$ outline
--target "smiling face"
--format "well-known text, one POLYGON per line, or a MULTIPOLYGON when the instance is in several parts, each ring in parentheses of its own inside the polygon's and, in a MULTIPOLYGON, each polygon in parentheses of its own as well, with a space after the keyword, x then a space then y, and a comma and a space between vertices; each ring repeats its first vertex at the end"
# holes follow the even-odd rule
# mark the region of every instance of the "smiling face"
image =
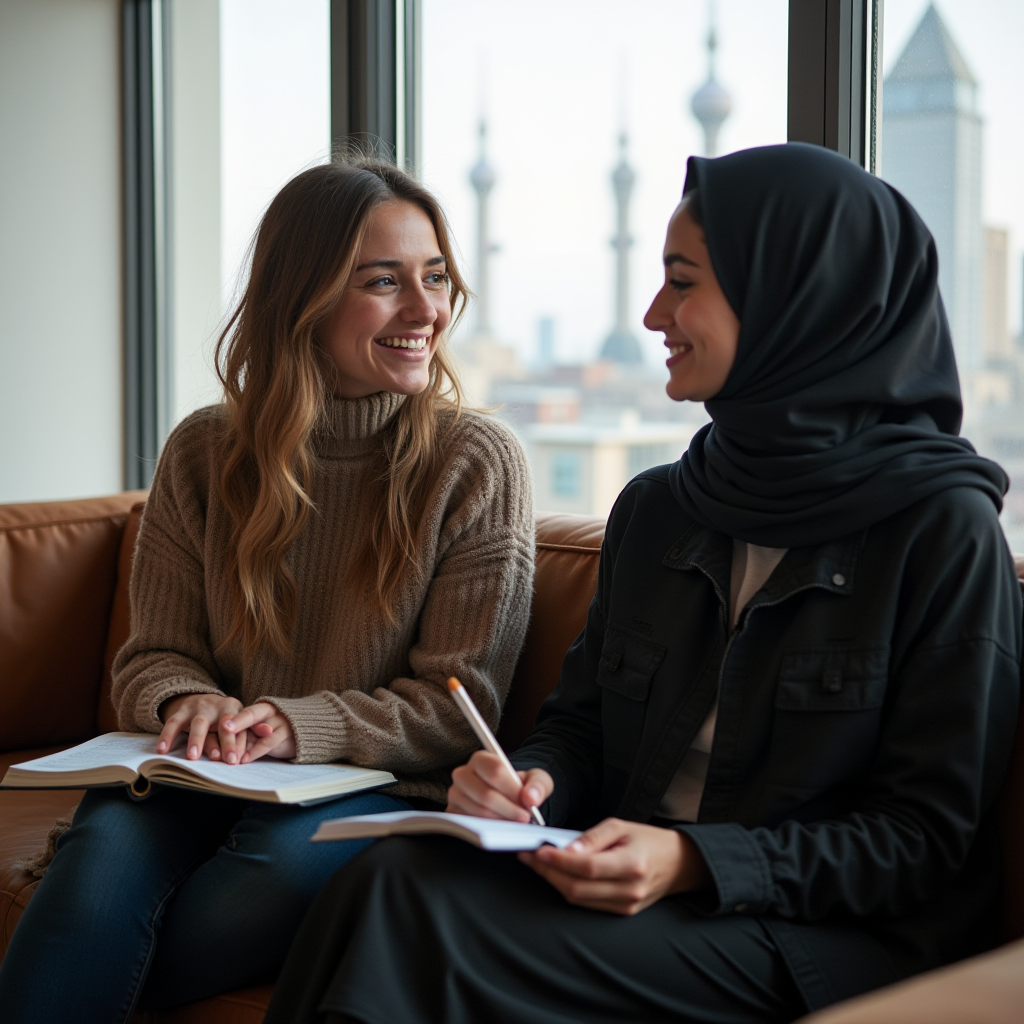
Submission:
POLYGON ((648 330, 664 332, 669 357, 665 362, 671 374, 665 391, 675 401, 704 401, 716 395, 724 385, 735 360, 740 327, 740 323, 722 290, 712 267, 703 231, 687 213, 687 202, 684 198, 669 222, 664 252, 665 280, 643 320, 648 330))
POLYGON ((408 395, 422 392, 429 384, 429 366, 441 335, 452 318, 445 259, 441 252, 431 220, 419 206, 403 201, 390 201, 377 206, 369 216, 366 234, 357 256, 356 267, 322 334, 322 343, 335 371, 331 384, 337 398, 360 398, 383 391, 408 395))

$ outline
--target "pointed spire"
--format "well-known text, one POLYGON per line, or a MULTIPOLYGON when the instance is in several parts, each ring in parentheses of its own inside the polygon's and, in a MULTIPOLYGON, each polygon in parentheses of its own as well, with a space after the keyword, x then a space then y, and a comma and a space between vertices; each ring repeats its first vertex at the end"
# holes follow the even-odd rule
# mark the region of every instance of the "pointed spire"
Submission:
POLYGON ((615 302, 615 327, 603 344, 600 354, 601 358, 620 363, 637 364, 642 363, 642 352, 638 341, 631 333, 629 325, 629 265, 628 252, 633 243, 629 230, 629 200, 637 177, 628 161, 628 136, 624 130, 619 137, 619 162, 612 173, 611 179, 616 202, 616 214, 617 232, 611 243, 616 253, 615 302))
POLYGON ((691 100, 691 111, 704 130, 705 140, 704 155, 710 157, 717 155, 717 144, 718 134, 722 125, 732 111, 732 99, 729 93, 716 79, 716 54, 718 45, 715 0, 709 0, 709 28, 707 40, 708 58, 708 79, 694 94, 691 100))
POLYGON ((469 175, 470 182, 477 194, 478 204, 477 259, 475 286, 476 305, 474 333, 477 337, 491 336, 489 271, 490 257, 494 247, 490 241, 488 197, 496 182, 496 176, 486 157, 486 123, 482 118, 479 125, 479 158, 469 175))

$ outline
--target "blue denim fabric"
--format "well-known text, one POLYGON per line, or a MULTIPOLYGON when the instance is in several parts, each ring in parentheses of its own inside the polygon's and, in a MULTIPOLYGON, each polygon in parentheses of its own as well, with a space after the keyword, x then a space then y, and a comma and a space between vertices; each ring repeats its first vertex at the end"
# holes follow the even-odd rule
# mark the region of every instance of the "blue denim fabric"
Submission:
POLYGON ((88 791, 77 811, 72 828, 60 838, 54 859, 18 925, 0 971, 0 1019, 6 1024, 43 1024, 72 1019, 78 1024, 127 1022, 134 1011, 186 1003, 239 987, 273 981, 311 899, 335 871, 369 844, 368 840, 311 844, 308 840, 323 819, 408 809, 406 801, 377 792, 362 793, 309 807, 269 805, 159 786, 149 800, 134 803, 121 788, 88 791))

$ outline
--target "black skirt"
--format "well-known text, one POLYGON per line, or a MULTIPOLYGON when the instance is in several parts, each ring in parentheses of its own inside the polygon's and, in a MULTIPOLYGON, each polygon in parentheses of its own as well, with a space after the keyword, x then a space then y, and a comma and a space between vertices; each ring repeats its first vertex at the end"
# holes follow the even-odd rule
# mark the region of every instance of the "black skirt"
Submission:
POLYGON ((666 898, 633 918, 577 908, 511 854, 486 853, 452 838, 391 838, 376 843, 334 876, 312 905, 295 939, 264 1024, 334 1024, 353 1021, 365 1024, 557 1024, 689 1021, 723 1024, 793 1020, 807 1010, 767 929, 754 917, 700 918, 674 898, 666 898))

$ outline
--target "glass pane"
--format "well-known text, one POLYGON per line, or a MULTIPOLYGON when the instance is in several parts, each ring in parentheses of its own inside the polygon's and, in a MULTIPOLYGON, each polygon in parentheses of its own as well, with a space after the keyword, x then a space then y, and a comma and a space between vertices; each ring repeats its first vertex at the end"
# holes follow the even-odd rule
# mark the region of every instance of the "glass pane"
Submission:
POLYGON ((687 158, 713 145, 719 153, 786 140, 788 0, 590 0, 423 0, 423 179, 439 194, 449 214, 477 300, 453 340, 471 402, 503 404, 499 411, 519 432, 533 461, 537 507, 606 515, 617 493, 637 471, 678 457, 704 415, 702 407, 673 402, 663 393, 667 374, 660 337, 644 330, 641 319, 662 278, 661 253, 667 221, 680 196, 687 158), (570 453, 587 469, 574 478, 568 470, 570 453))
POLYGON ((329 156, 329 0, 175 0, 171 10, 171 52, 170 158, 172 273, 173 422, 220 396, 213 368, 213 351, 217 333, 243 278, 245 252, 267 203, 291 176, 329 156))
POLYGON ((1013 480, 1003 513, 1003 524, 1013 549, 1024 550, 1024 413, 1021 383, 1024 216, 1024 124, 1020 113, 1024 100, 1024 62, 1020 58, 1020 42, 1024 37, 1024 5, 1017 0, 885 0, 881 175, 911 200, 935 236, 939 256, 940 286, 952 330, 965 404, 964 433, 983 454, 1000 461, 1013 480))

